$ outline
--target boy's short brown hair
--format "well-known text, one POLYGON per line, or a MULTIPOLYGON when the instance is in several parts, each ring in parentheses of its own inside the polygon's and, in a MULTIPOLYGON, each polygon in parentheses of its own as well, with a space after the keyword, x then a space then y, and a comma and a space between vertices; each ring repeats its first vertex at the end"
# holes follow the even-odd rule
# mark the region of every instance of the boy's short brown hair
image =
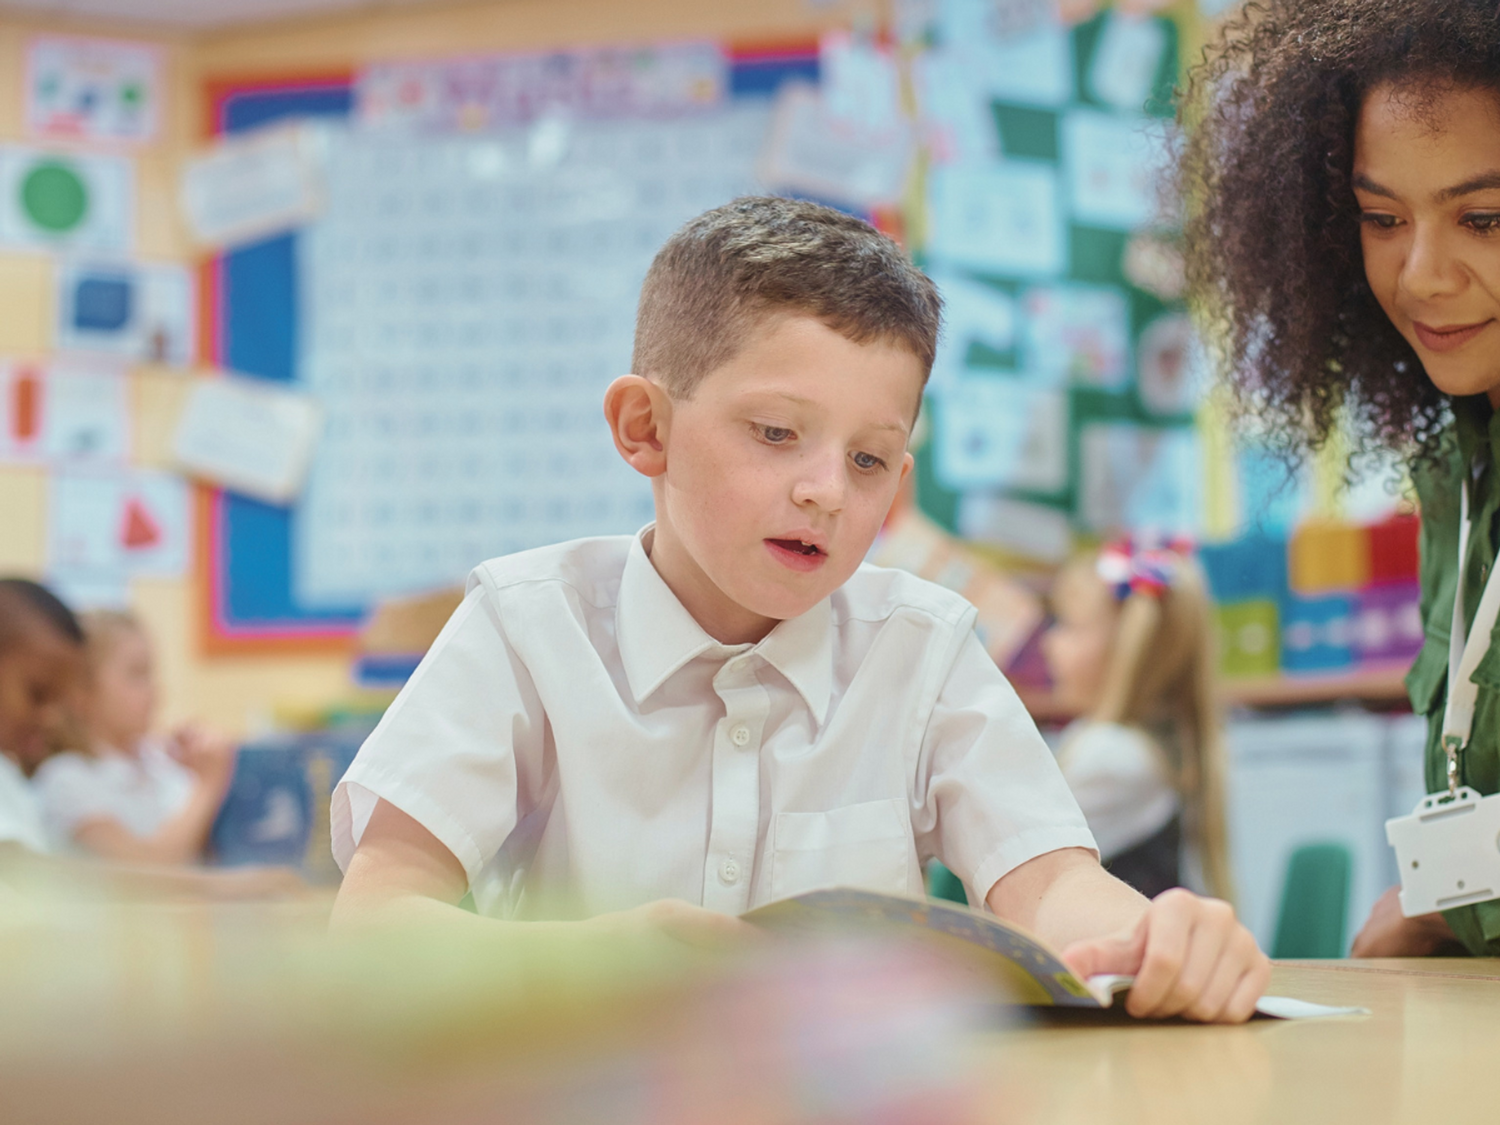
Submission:
POLYGON ((895 242, 860 219, 812 202, 774 197, 744 197, 700 215, 675 232, 657 254, 643 284, 638 311, 633 362, 633 373, 658 380, 674 397, 689 398, 702 377, 730 360, 763 317, 779 312, 801 313, 817 319, 855 343, 890 342, 911 352, 921 363, 924 383, 931 370, 939 331, 941 300, 932 281, 908 260, 895 242))

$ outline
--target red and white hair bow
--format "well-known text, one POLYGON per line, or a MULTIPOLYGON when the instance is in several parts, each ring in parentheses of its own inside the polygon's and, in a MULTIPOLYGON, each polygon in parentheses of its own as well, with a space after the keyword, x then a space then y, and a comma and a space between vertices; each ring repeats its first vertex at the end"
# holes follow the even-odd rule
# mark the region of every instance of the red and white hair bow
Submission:
POLYGON ((1170 586, 1178 568, 1193 552, 1192 540, 1179 536, 1173 537, 1145 534, 1137 536, 1127 536, 1109 543, 1101 549, 1096 567, 1098 575, 1112 590, 1117 599, 1121 600, 1133 593, 1142 593, 1159 598, 1170 586))

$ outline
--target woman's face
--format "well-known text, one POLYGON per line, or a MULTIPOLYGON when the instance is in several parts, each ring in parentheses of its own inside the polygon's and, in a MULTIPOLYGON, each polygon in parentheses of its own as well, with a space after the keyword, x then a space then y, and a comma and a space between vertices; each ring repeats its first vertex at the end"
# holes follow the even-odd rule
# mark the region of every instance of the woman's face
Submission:
POLYGON ((1361 110, 1355 134, 1354 186, 1361 213, 1361 240, 1366 277, 1383 310, 1414 349, 1438 389, 1453 395, 1487 394, 1500 406, 1500 99, 1494 92, 1468 89, 1424 93, 1417 104, 1390 85, 1372 90, 1361 110))

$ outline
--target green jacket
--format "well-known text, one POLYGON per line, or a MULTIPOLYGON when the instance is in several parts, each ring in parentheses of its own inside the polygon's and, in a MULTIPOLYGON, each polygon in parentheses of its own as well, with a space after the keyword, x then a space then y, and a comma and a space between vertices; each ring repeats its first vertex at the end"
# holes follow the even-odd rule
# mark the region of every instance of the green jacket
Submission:
MULTIPOLYGON (((1454 401, 1456 424, 1440 457, 1413 469, 1413 478, 1421 505, 1421 609, 1426 641, 1405 679, 1414 711, 1427 717, 1428 731, 1425 753, 1425 779, 1429 793, 1447 790, 1446 757, 1441 742, 1446 695, 1451 619, 1459 569, 1457 557, 1460 519, 1461 472, 1471 466, 1470 500, 1472 527, 1463 575, 1464 605, 1470 627, 1486 580, 1496 561, 1497 517, 1500 513, 1500 418, 1482 395, 1454 401)), ((1500 791, 1500 626, 1496 626, 1489 650, 1471 676, 1479 688, 1470 743, 1460 759, 1460 780, 1483 795, 1500 791)), ((1473 955, 1500 955, 1500 899, 1444 912, 1454 932, 1473 955)))

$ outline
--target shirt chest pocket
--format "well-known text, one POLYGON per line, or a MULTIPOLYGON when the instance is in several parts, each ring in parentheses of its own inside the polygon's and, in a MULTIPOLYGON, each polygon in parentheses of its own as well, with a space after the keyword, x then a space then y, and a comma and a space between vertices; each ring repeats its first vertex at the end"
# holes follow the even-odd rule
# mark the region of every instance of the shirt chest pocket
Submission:
POLYGON ((906 799, 896 798, 859 803, 823 812, 810 813, 780 812, 775 818, 772 838, 771 893, 777 899, 824 887, 847 886, 896 894, 909 893, 910 873, 916 869, 915 849, 906 799))

